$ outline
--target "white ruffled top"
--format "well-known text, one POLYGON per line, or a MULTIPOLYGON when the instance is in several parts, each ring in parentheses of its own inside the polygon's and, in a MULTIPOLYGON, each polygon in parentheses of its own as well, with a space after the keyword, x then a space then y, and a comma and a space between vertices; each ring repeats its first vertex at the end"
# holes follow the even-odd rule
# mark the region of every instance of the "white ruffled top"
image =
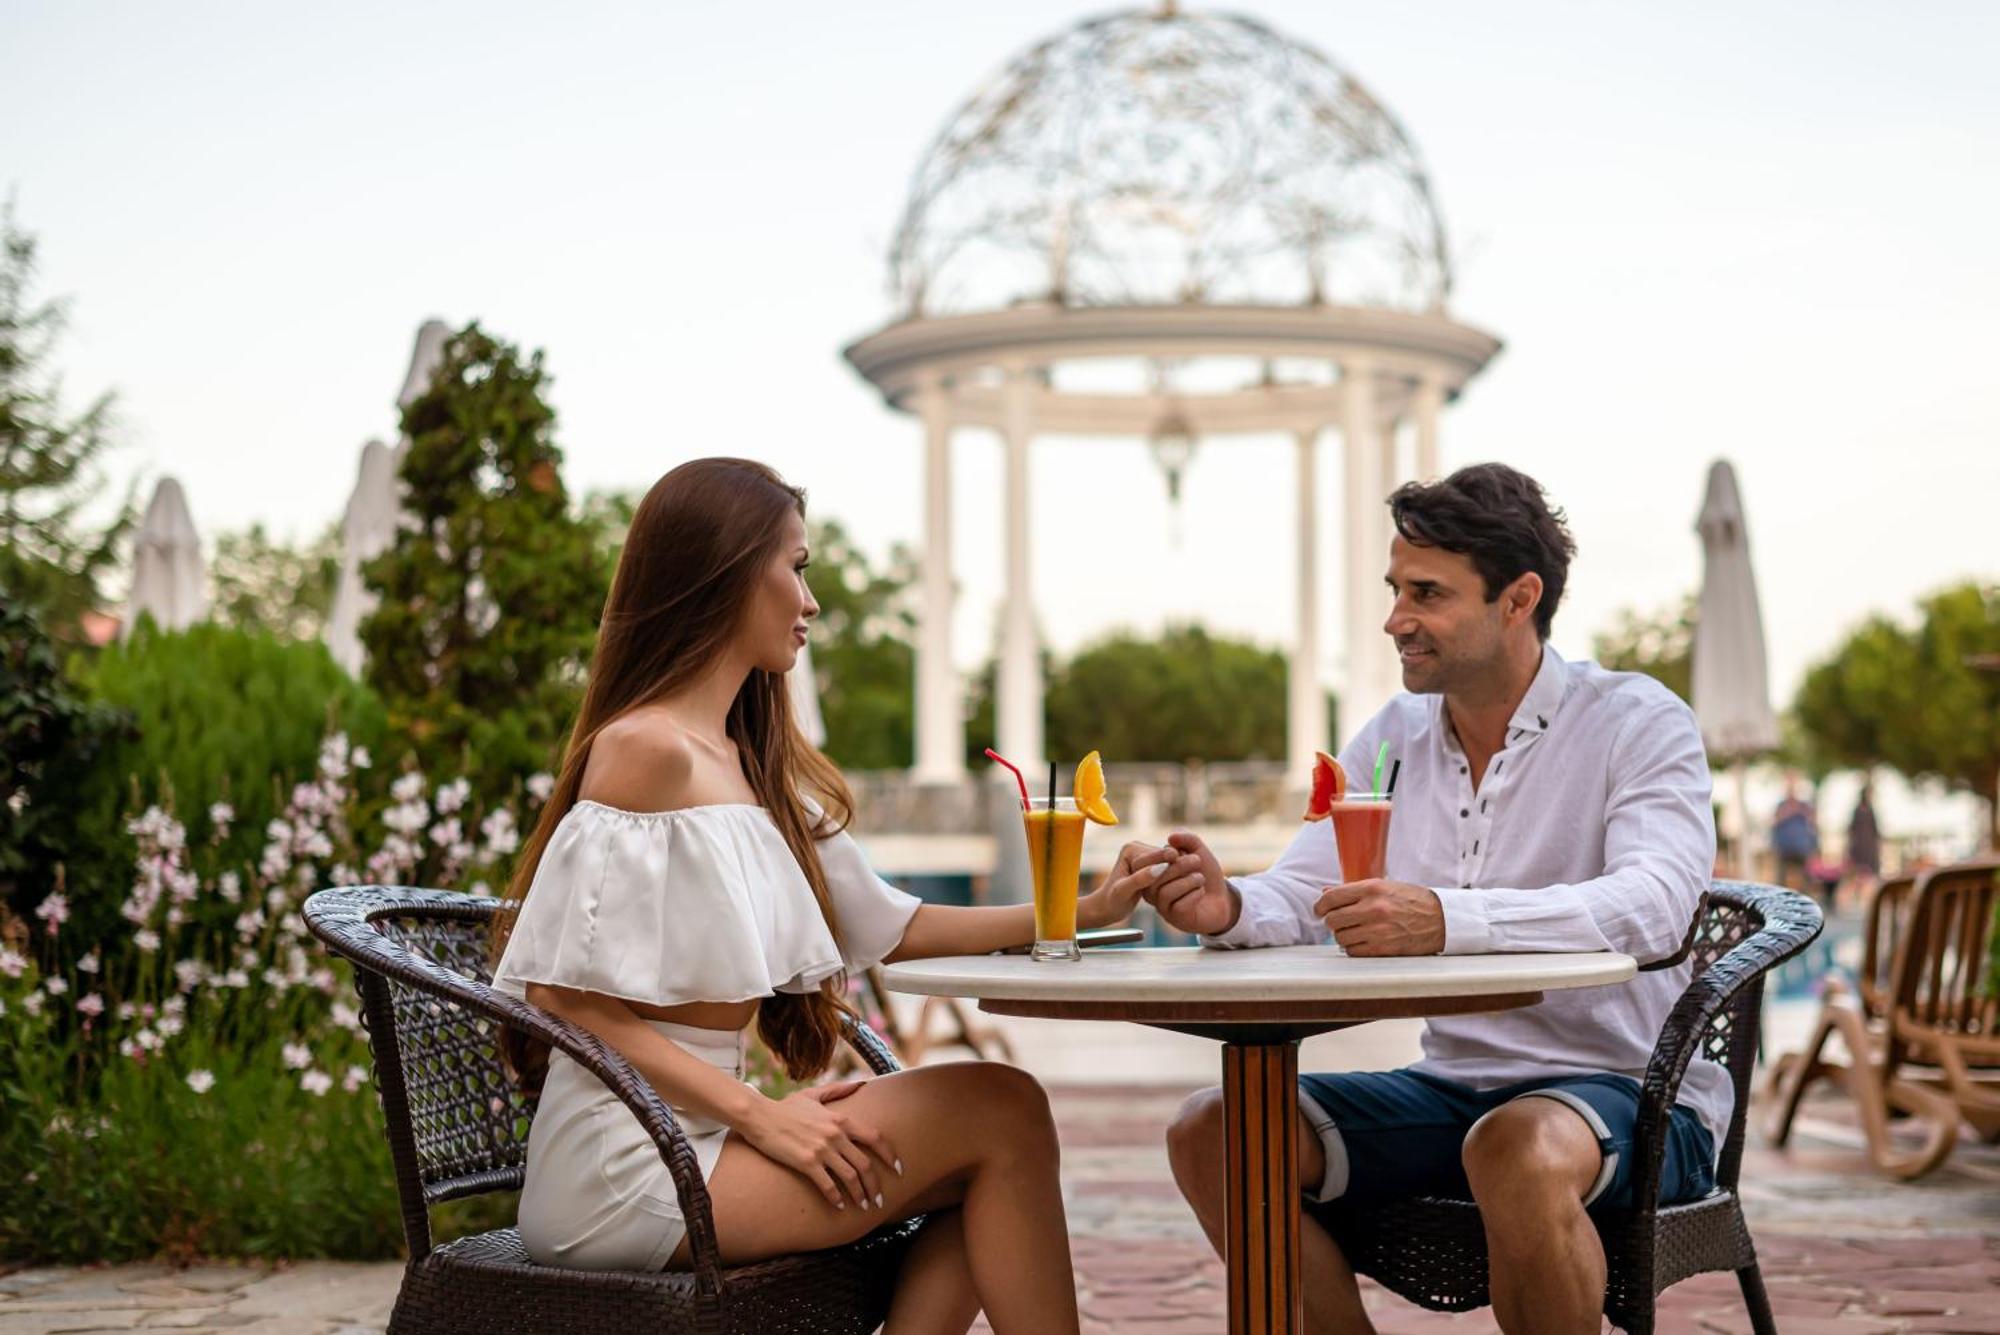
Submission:
POLYGON ((896 947, 921 901, 877 877, 856 842, 845 831, 817 843, 845 950, 838 949, 808 882, 765 807, 746 804, 710 805, 641 814, 580 800, 564 815, 547 844, 495 973, 494 988, 520 998, 530 982, 589 991, 650 1005, 754 1000, 775 993, 808 993, 833 974, 872 967, 896 947))

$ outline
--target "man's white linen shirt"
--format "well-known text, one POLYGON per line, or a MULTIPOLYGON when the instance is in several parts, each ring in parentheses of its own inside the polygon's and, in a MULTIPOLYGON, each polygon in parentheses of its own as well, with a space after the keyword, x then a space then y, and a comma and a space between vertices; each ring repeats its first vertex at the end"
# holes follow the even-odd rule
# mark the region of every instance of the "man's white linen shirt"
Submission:
MULTIPOLYGON (((1400 694, 1355 735, 1339 758, 1352 786, 1366 787, 1381 743, 1401 762, 1386 857, 1386 877, 1435 889, 1443 909, 1446 954, 1616 951, 1645 963, 1672 955, 1683 942, 1716 857, 1710 770, 1693 714, 1676 696, 1648 677, 1565 660, 1545 646, 1541 665, 1476 791, 1440 695, 1400 694)), ((1432 1018, 1426 1025, 1420 1071, 1480 1089, 1569 1073, 1616 1072, 1640 1080, 1670 1009, 1691 980, 1690 963, 1618 984, 1548 992, 1539 1004, 1493 1014, 1432 1018)), ((1312 909, 1326 887, 1341 882, 1331 822, 1307 824, 1269 871, 1231 879, 1242 900, 1237 924, 1203 943, 1221 948, 1326 943, 1332 938, 1312 909)), ((1699 1115, 1719 1151, 1726 1135, 1734 1094, 1726 1069, 1699 1058, 1688 1069, 1677 1099, 1699 1115)))

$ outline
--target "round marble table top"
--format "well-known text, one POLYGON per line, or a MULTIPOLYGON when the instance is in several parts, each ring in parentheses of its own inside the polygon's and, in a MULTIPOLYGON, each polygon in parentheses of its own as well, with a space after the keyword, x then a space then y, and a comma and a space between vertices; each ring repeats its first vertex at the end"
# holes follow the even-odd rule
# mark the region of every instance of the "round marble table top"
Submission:
POLYGON ((1082 960, 1038 962, 1025 955, 956 956, 900 962, 884 967, 885 982, 893 991, 1002 1001, 1231 1003, 1390 1000, 1501 995, 1612 984, 1632 979, 1637 969, 1631 956, 1612 953, 1495 954, 1382 958, 1349 957, 1323 945, 1218 951, 1199 947, 1085 950, 1082 960))

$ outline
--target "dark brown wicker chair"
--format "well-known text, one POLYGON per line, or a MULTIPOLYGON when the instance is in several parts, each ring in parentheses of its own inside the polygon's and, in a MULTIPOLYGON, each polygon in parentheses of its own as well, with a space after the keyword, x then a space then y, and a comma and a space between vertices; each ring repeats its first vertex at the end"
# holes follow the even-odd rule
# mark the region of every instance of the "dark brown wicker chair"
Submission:
MULTIPOLYGON (((636 1069, 592 1034, 488 987, 487 934, 499 901, 424 888, 348 887, 317 892, 303 911, 312 934, 355 966, 401 1200, 409 1259, 389 1328, 393 1332, 659 1331, 722 1335, 867 1335, 886 1317, 897 1271, 921 1219, 891 1225, 850 1246, 736 1267, 720 1264, 709 1199, 694 1156, 669 1108, 636 1069), (673 1176, 689 1231, 694 1268, 687 1272, 593 1272, 538 1265, 527 1259, 517 1229, 501 1229, 433 1246, 427 1207, 447 1200, 522 1186, 531 1103, 514 1087, 498 1059, 495 1037, 504 1024, 546 1042, 602 1078, 650 1132, 673 1176)), ((896 1061, 864 1026, 850 1025, 847 1038, 877 1074, 897 1070, 896 1061)))
MULTIPOLYGON (((1605 1312, 1614 1325, 1639 1335, 1651 1335, 1657 1293, 1694 1274, 1719 1270, 1737 1273, 1755 1331, 1765 1335, 1776 1330, 1737 1193, 1765 971, 1801 952, 1822 929, 1822 915, 1810 899, 1795 892, 1744 883, 1715 882, 1682 953, 1644 967, 1661 969, 1692 953, 1695 976, 1669 1015, 1646 1072, 1635 1131, 1636 1199, 1650 1203, 1628 1212, 1593 1215, 1609 1262, 1605 1312), (1699 1201, 1657 1206, 1668 1117, 1685 1070, 1696 1053, 1727 1066, 1735 1084, 1735 1108, 1717 1168, 1717 1191, 1699 1201)), ((1466 1311, 1490 1303, 1485 1235, 1477 1207, 1470 1201, 1420 1197, 1345 1216, 1337 1239, 1352 1266, 1415 1304, 1435 1310, 1466 1311)))

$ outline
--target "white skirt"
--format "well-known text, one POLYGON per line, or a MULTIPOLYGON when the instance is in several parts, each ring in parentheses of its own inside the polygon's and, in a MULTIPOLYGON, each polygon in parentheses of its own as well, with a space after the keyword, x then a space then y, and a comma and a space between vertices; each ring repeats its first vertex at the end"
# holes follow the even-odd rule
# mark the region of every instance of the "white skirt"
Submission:
MULTIPOLYGON (((553 1052, 531 1129, 518 1224, 527 1255, 538 1263, 596 1270, 659 1270, 665 1267, 687 1232, 675 1185, 658 1147, 630 1109, 598 1078, 560 1052, 553 1052)), ((736 1079, 743 1079, 744 1033, 647 1020, 656 1032, 736 1079)), ((695 1152, 704 1182, 711 1178, 729 1127, 676 1107, 673 1114, 695 1152)))

